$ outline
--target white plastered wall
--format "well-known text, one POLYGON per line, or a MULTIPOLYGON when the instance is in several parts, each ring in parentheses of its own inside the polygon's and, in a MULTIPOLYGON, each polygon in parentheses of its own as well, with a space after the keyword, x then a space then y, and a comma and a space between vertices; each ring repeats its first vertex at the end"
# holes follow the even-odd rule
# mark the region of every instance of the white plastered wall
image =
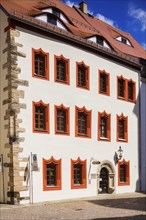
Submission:
MULTIPOLYGON (((89 169, 91 156, 100 161, 109 160, 115 166, 116 174, 116 193, 135 192, 138 187, 138 182, 139 178, 138 173, 138 113, 139 115, 138 102, 136 105, 128 102, 117 100, 117 76, 122 76, 128 79, 133 79, 136 83, 136 97, 138 97, 138 73, 130 69, 111 61, 105 59, 88 52, 59 41, 30 32, 19 29, 20 35, 18 42, 23 44, 23 50, 26 54, 26 59, 19 57, 18 61, 21 69, 21 78, 29 81, 29 87, 23 89, 25 92, 25 97, 24 101, 27 105, 27 110, 21 110, 20 116, 23 120, 22 127, 26 128, 25 137, 25 141, 23 145, 24 150, 22 156, 30 155, 30 151, 38 155, 38 163, 40 170, 39 172, 33 172, 33 196, 34 202, 37 202, 64 199, 77 198, 97 195, 97 183, 96 179, 92 179, 90 184, 87 183, 87 189, 71 189, 71 159, 75 160, 79 157, 83 160, 87 159, 87 178, 89 169), (62 158, 62 190, 54 191, 43 191, 42 158, 48 159, 52 156, 56 159, 62 158), (50 105, 50 134, 38 134, 32 132, 32 101, 36 102, 41 100, 50 105), (92 110, 92 138, 75 138, 75 106, 81 107, 85 106, 87 110, 92 110), (32 48, 38 49, 40 48, 49 54, 49 64, 50 80, 48 81, 37 79, 32 77, 32 48), (62 104, 70 109, 70 136, 62 136, 54 134, 54 105, 59 105, 62 104), (130 186, 119 187, 117 175, 118 168, 114 164, 114 154, 118 149, 120 145, 123 150, 123 157, 126 161, 130 159, 130 186), (70 60, 70 85, 65 85, 54 82, 54 55, 60 56, 61 54, 70 60), (111 142, 101 142, 97 141, 98 110, 100 112, 106 111, 111 114, 111 142), (90 66, 90 89, 89 91, 82 89, 76 88, 76 61, 80 62, 83 61, 86 65, 90 66), (116 142, 116 114, 120 115, 122 113, 128 117, 128 143, 121 143, 116 142), (98 95, 98 70, 100 69, 110 73, 110 96, 98 95)), ((94 167, 94 171, 96 174, 96 170, 94 167)), ((25 195, 25 192, 20 194, 25 195)))

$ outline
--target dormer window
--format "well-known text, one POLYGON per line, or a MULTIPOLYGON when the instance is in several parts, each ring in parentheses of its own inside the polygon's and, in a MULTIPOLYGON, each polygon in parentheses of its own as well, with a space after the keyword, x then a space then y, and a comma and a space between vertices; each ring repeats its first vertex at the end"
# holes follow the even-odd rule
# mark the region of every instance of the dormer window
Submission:
POLYGON ((52 12, 55 16, 60 17, 60 11, 55 8, 52 8, 52 12))
POLYGON ((57 25, 57 18, 53 16, 50 14, 48 14, 47 17, 47 22, 48 22, 53 25, 57 25))
POLYGON ((127 38, 120 36, 115 39, 123 43, 124 44, 128 45, 132 47, 132 46, 130 42, 127 38))
POLYGON ((109 49, 113 49, 112 48, 109 44, 105 39, 104 37, 97 35, 93 35, 95 36, 92 36, 86 39, 91 41, 95 43, 96 43, 96 44, 109 49))

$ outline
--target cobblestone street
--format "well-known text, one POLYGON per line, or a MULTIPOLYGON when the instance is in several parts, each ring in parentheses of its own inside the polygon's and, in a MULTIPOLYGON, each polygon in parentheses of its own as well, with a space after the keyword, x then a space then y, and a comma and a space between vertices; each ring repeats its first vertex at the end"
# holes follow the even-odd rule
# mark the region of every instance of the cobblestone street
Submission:
POLYGON ((119 195, 113 196, 108 196, 102 195, 97 198, 93 198, 89 199, 68 201, 54 202, 49 202, 41 204, 21 205, 14 206, 5 204, 1 204, 0 219, 3 220, 53 220, 66 219, 64 220, 70 219, 74 220, 83 219, 88 219, 92 220, 99 219, 122 219, 126 220, 130 219, 133 220, 133 219, 137 220, 142 219, 142 220, 146 219, 146 194, 134 193, 136 194, 128 194, 117 196, 119 195))

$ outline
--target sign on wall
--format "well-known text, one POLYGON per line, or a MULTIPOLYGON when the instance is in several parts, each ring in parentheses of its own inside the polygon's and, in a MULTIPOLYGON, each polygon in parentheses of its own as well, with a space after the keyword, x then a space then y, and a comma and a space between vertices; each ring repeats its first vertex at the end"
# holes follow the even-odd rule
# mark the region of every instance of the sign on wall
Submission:
POLYGON ((37 154, 32 154, 31 163, 32 172, 33 171, 38 171, 38 165, 37 154))

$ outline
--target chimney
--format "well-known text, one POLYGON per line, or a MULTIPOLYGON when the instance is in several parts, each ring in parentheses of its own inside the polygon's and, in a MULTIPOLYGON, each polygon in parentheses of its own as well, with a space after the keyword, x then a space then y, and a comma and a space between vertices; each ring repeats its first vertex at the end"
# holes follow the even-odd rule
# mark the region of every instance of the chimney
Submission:
POLYGON ((86 14, 87 14, 87 2, 86 4, 83 0, 79 5, 81 7, 79 7, 82 12, 86 14))

